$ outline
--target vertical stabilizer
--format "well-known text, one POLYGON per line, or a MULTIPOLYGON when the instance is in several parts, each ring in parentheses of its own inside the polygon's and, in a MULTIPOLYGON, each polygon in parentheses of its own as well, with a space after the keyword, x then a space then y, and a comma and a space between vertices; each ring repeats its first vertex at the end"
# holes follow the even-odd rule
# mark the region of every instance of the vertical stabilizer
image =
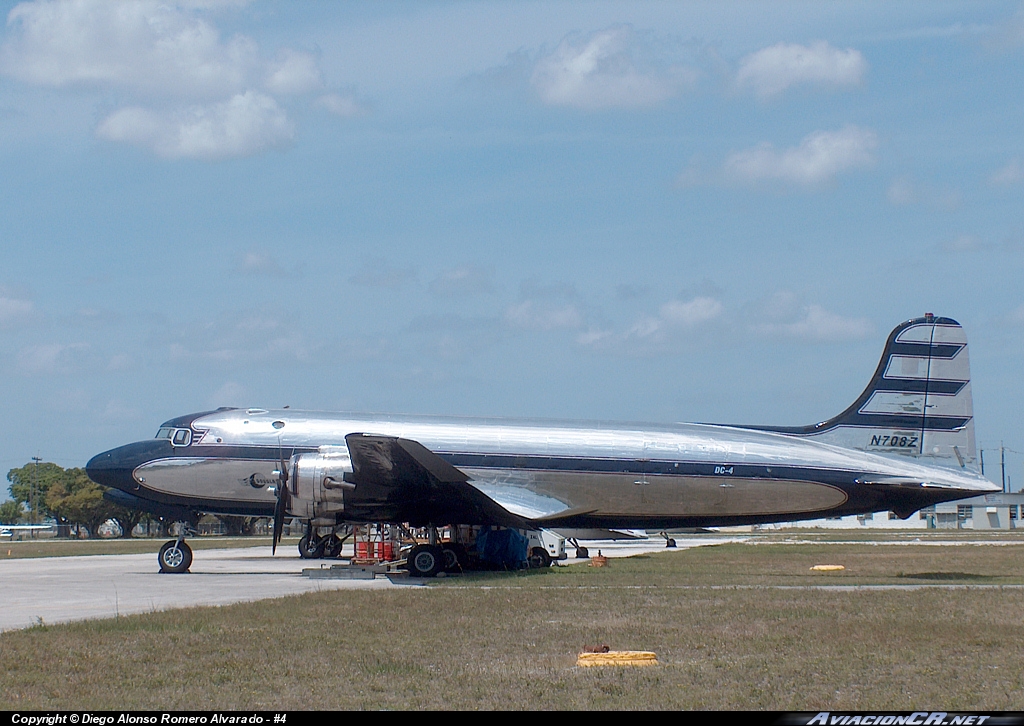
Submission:
POLYGON ((975 442, 969 360, 965 333, 957 321, 928 315, 901 323, 891 332, 878 366, 868 386, 853 404, 838 416, 816 425, 801 427, 758 427, 780 433, 813 439, 840 446, 874 452, 927 458, 958 468, 975 468, 977 457, 975 442))

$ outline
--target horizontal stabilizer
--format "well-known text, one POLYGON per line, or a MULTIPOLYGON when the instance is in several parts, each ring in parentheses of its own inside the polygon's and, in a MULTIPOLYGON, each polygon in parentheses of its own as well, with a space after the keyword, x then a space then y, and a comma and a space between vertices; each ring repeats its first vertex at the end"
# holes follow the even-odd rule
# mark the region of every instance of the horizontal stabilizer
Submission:
POLYGON ((560 528, 553 531, 557 534, 567 539, 584 540, 643 540, 648 538, 646 533, 642 534, 627 530, 618 530, 594 528, 560 528))
POLYGON ((867 476, 856 479, 857 484, 884 486, 918 487, 942 489, 952 489, 959 490, 961 485, 938 481, 924 480, 917 478, 874 476, 867 476))

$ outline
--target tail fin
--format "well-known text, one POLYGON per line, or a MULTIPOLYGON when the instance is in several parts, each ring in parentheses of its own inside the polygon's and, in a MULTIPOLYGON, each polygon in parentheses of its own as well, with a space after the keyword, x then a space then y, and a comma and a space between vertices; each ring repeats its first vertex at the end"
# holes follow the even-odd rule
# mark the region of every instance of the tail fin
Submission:
POLYGON ((959 468, 974 467, 977 458, 975 441, 969 360, 965 332, 956 320, 928 315, 899 324, 890 334, 877 369, 867 387, 854 403, 838 416, 816 425, 801 427, 764 427, 770 431, 808 438, 845 447, 881 453, 932 458, 959 468))

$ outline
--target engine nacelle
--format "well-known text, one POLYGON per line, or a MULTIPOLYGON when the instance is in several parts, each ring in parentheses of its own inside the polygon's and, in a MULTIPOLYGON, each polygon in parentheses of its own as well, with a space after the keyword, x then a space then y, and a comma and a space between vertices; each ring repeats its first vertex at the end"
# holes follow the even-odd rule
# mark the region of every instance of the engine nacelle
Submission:
POLYGON ((336 446, 321 446, 317 453, 304 453, 293 456, 290 462, 290 485, 293 496, 290 514, 306 519, 320 520, 322 525, 333 524, 337 515, 345 511, 345 492, 354 489, 354 485, 344 480, 345 474, 353 471, 350 454, 346 445, 336 446))

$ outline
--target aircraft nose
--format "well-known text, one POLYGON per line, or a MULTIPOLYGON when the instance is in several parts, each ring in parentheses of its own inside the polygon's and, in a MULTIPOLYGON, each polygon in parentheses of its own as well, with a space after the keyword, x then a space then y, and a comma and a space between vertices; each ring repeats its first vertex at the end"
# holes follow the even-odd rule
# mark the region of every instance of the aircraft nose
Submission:
POLYGON ((139 465, 159 456, 170 446, 166 442, 146 441, 119 447, 99 454, 91 458, 86 465, 87 476, 93 481, 104 486, 130 491, 136 488, 132 474, 139 465))
POLYGON ((123 477, 123 467, 116 466, 114 455, 117 449, 101 453, 91 458, 86 465, 86 471, 88 478, 99 484, 110 487, 119 488, 118 481, 123 477))

